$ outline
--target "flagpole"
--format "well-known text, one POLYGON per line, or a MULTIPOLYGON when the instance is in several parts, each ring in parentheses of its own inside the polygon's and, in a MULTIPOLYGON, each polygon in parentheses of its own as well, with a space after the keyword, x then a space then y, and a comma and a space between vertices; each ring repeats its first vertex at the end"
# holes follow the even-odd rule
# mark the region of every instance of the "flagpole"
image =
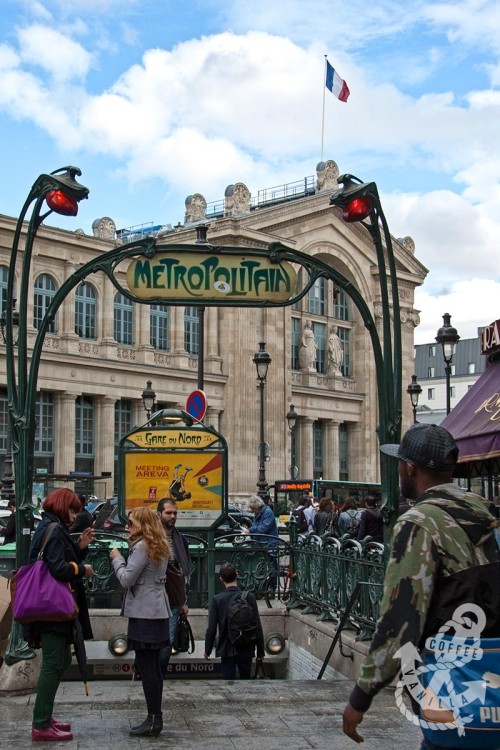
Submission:
POLYGON ((320 162, 324 161, 323 160, 324 134, 325 109, 326 78, 327 64, 327 54, 324 55, 325 61, 324 67, 323 84, 323 91, 322 114, 321 141, 320 162))

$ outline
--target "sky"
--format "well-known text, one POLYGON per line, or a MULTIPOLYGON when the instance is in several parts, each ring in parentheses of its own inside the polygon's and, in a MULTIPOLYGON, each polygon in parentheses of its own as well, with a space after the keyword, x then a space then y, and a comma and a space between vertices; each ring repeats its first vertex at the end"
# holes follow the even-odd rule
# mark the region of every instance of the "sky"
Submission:
POLYGON ((446 311, 463 339, 477 336, 477 328, 500 318, 500 4, 496 0, 426 1, 382 0, 189 0, 2 0, 0 22, 0 149, 3 178, 0 182, 0 213, 17 216, 37 175, 71 164, 82 169, 80 181, 90 189, 89 200, 80 204, 78 218, 54 217, 48 222, 69 230, 81 228, 89 235, 94 219, 109 215, 120 229, 143 223, 163 224, 183 222, 186 196, 200 192, 208 202, 221 201, 228 185, 243 181, 252 192, 313 176, 319 159, 333 159, 343 172, 377 184, 390 230, 394 237, 413 237, 417 258, 430 270, 423 286, 417 289, 415 302, 421 321, 415 332, 415 344, 433 341, 446 311), (345 104, 324 89, 324 55, 351 89, 345 104))

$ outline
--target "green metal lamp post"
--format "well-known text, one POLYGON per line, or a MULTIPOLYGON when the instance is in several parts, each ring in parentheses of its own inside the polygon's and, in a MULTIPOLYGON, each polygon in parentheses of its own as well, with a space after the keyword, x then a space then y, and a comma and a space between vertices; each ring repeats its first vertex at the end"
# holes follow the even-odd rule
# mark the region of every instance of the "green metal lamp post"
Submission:
POLYGON ((259 350, 255 353, 252 361, 255 365, 257 371, 258 385, 260 393, 260 432, 259 455, 259 476, 257 484, 258 490, 257 494, 263 498, 267 493, 266 468, 266 461, 269 460, 269 445, 264 440, 264 392, 268 369, 272 360, 269 354, 265 349, 265 342, 259 342, 259 350))
POLYGON ((7 286, 5 326, 6 360, 8 400, 14 464, 15 488, 17 506, 16 523, 16 566, 22 565, 28 561, 32 518, 32 489, 34 454, 36 388, 42 345, 52 318, 45 316, 38 331, 31 358, 28 360, 27 332, 28 326, 27 312, 32 255, 35 237, 41 224, 52 212, 72 216, 77 214, 79 201, 88 197, 89 190, 75 180, 81 173, 78 168, 68 166, 49 174, 41 174, 32 187, 17 222, 13 241, 7 286), (19 282, 18 297, 19 302, 17 343, 14 337, 16 314, 14 302, 15 296, 16 276, 19 282), (27 227, 25 222, 29 208, 34 203, 27 227), (41 213, 44 202, 49 209, 41 213), (17 347, 17 362, 14 352, 17 347))
MULTIPOLYGON (((365 323, 370 331, 374 348, 378 393, 379 425, 377 430, 380 444, 400 442, 402 409, 402 374, 401 333, 399 294, 395 260, 391 237, 381 204, 376 182, 364 183, 353 175, 345 174, 337 179, 342 186, 330 199, 330 204, 342 208, 342 217, 347 223, 360 222, 368 230, 376 250, 381 299, 382 319, 382 351, 376 343, 377 336, 369 324, 365 323)), ((398 484, 397 467, 385 454, 380 454, 381 481, 384 504, 384 522, 391 527, 397 515, 397 488, 398 484)))
POLYGON ((298 476, 298 468, 296 465, 296 453, 295 432, 298 415, 293 404, 291 404, 290 409, 286 415, 286 418, 290 434, 291 442, 291 463, 289 471, 291 480, 295 480, 298 476))
POLYGON ((460 338, 456 328, 451 325, 451 316, 448 312, 443 315, 443 326, 437 331, 436 340, 442 347, 443 356, 445 364, 446 390, 446 414, 449 414, 451 409, 451 390, 450 386, 451 370, 451 365, 453 357, 455 353, 456 345, 460 338))

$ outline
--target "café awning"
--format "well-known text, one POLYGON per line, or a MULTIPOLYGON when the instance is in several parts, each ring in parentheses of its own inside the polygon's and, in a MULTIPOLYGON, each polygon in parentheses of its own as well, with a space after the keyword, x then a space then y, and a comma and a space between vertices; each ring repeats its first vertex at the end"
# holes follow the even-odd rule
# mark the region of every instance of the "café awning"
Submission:
POLYGON ((441 423, 454 437, 459 448, 459 464, 475 462, 482 462, 500 458, 500 357, 491 362, 485 371, 452 411, 441 423))

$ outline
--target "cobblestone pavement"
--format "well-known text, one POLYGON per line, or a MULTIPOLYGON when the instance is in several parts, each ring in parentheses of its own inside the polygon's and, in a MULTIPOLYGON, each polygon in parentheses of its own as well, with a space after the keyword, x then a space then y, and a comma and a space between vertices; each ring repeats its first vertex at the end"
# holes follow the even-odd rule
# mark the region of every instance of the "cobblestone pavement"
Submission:
MULTIPOLYGON (((82 684, 78 682, 63 682, 56 698, 55 716, 60 719, 71 720, 75 740, 63 743, 31 743, 31 717, 34 695, 0 697, 1 728, 0 747, 12 750, 25 750, 26 746, 62 747, 81 750, 105 750, 109 748, 172 748, 182 750, 353 750, 357 745, 342 734, 341 714, 353 683, 349 681, 314 681, 256 680, 246 681, 198 680, 170 680, 165 682, 164 703, 165 728, 158 738, 135 739, 128 736, 131 724, 140 723, 146 713, 141 683, 122 680, 89 682, 89 697, 84 696, 82 684)), ((407 721, 396 708, 393 691, 385 690, 375 700, 363 723, 361 731, 367 750, 412 750, 420 747, 420 732, 407 721)))

